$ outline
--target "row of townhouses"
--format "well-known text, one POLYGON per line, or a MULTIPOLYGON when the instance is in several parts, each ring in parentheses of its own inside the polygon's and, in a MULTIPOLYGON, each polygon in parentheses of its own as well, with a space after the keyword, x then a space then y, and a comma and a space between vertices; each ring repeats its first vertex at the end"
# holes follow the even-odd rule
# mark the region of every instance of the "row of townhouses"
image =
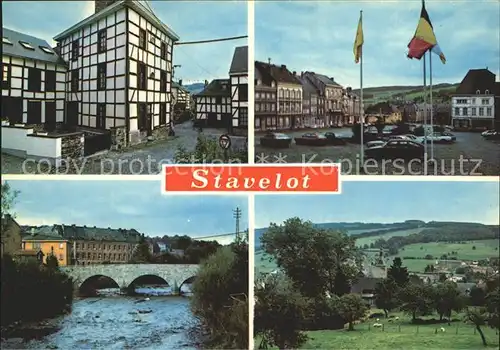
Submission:
MULTIPOLYGON (((2 126, 2 150, 27 154, 53 139, 62 139, 63 144, 75 132, 80 132, 73 140, 81 141, 84 155, 108 148, 121 148, 155 137, 164 137, 169 134, 173 115, 173 100, 189 105, 189 93, 179 84, 172 81, 173 66, 172 61, 174 44, 180 37, 156 16, 146 2, 127 0, 95 1, 95 13, 54 37, 57 44, 53 49, 45 40, 4 28, 2 39, 2 126), (24 143, 32 146, 23 148, 24 143)), ((51 154, 39 154, 49 158, 51 154)))
POLYGON ((21 226, 11 216, 5 216, 3 225, 2 236, 2 256, 6 254, 23 259, 36 258, 44 263, 48 256, 52 255, 56 257, 60 266, 75 265, 86 265, 108 263, 126 263, 130 261, 135 248, 143 235, 134 229, 119 229, 71 225, 33 226, 21 226))
POLYGON ((229 133, 237 135, 246 135, 248 130, 248 45, 235 48, 229 71, 229 78, 215 79, 210 82, 206 81, 204 89, 199 93, 195 95, 196 113, 195 118, 207 127, 226 128, 229 133))
POLYGON ((255 60, 255 130, 272 130, 298 128, 318 126, 336 126, 355 123, 359 118, 361 112, 360 99, 349 87, 344 88, 331 77, 313 72, 292 72, 284 65, 276 65, 255 60))

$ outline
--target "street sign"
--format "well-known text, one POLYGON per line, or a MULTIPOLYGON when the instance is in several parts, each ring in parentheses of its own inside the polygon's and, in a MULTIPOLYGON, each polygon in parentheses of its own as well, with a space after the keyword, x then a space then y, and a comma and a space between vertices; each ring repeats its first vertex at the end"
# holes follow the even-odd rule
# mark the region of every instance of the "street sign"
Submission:
POLYGON ((230 148, 231 144, 231 140, 229 136, 230 135, 224 134, 219 137, 219 145, 222 149, 226 150, 230 148))

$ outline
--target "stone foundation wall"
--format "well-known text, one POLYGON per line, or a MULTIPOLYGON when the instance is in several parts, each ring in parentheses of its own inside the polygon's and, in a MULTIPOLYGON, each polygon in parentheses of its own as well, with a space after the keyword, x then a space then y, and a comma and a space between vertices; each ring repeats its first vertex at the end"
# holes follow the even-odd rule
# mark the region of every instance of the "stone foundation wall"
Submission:
POLYGON ((248 128, 244 127, 245 128, 233 128, 232 133, 233 135, 238 136, 248 136, 248 128))
POLYGON ((126 127, 124 126, 122 127, 114 127, 110 129, 111 139, 111 150, 120 150, 127 147, 126 127))
POLYGON ((168 138, 170 130, 170 126, 166 125, 160 125, 162 126, 158 126, 153 129, 152 135, 155 140, 159 140, 168 138))
POLYGON ((84 156, 84 134, 79 132, 74 134, 69 135, 65 135, 61 137, 62 141, 61 142, 61 159, 78 159, 84 156))

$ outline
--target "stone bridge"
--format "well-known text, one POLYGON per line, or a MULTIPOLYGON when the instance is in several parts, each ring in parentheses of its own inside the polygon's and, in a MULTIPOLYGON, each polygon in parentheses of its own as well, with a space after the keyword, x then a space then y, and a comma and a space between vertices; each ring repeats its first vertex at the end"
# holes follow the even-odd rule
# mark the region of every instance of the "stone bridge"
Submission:
POLYGON ((92 277, 105 276, 113 280, 121 287, 128 286, 138 278, 145 275, 161 277, 169 286, 174 286, 175 284, 179 287, 190 278, 195 277, 198 271, 199 265, 191 264, 109 264, 97 265, 84 266, 76 265, 61 267, 59 268, 73 278, 79 289, 85 281, 92 277))

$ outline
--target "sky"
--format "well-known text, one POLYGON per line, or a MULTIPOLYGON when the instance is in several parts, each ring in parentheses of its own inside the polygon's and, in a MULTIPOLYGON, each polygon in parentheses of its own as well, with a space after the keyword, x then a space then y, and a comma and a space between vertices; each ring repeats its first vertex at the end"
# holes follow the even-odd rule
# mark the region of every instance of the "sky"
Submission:
MULTIPOLYGON (((235 232, 235 223, 232 210, 239 206, 242 211, 240 226, 242 231, 248 229, 248 201, 246 196, 166 196, 161 194, 159 181, 62 181, 58 180, 42 181, 32 181, 12 180, 8 182, 13 190, 20 190, 13 210, 20 225, 46 225, 61 224, 134 229, 148 236, 179 235, 187 235, 195 238, 235 232)), ((234 236, 216 238, 222 245, 233 241, 234 236)))
MULTIPOLYGON (((407 46, 414 34, 420 17, 421 0, 345 1, 327 1, 319 2, 311 0, 307 2, 295 1, 258 1, 255 6, 255 59, 267 62, 270 57, 272 63, 280 65, 284 64, 292 71, 312 71, 332 77, 342 86, 360 87, 360 65, 354 63, 353 49, 360 13, 362 9, 364 38, 363 55, 363 87, 402 85, 423 85, 423 61, 407 59, 407 46)), ((470 69, 488 68, 500 78, 500 2, 496 0, 477 0, 447 1, 427 0, 426 7, 439 45, 447 59, 446 64, 442 64, 436 55, 432 56, 433 83, 459 83, 470 69)))
POLYGON ((268 227, 271 222, 279 224, 291 217, 297 217, 317 223, 340 222, 393 223, 408 220, 439 221, 470 222, 499 225, 499 182, 460 182, 456 181, 438 182, 415 182, 411 181, 395 182, 350 182, 344 181, 342 185, 342 194, 336 195, 261 195, 255 197, 255 228, 261 228, 268 227))
MULTIPOLYGON (((243 1, 151 1, 150 3, 156 15, 180 37, 180 42, 195 41, 247 35, 247 4, 243 1)), ((55 45, 53 37, 94 13, 94 1, 2 1, 2 7, 3 27, 44 39, 50 44, 55 45)), ((175 72, 175 80, 182 79, 185 84, 227 77, 235 47, 247 45, 247 38, 233 41, 180 46, 174 47, 173 58, 175 65, 182 65, 175 72)))

